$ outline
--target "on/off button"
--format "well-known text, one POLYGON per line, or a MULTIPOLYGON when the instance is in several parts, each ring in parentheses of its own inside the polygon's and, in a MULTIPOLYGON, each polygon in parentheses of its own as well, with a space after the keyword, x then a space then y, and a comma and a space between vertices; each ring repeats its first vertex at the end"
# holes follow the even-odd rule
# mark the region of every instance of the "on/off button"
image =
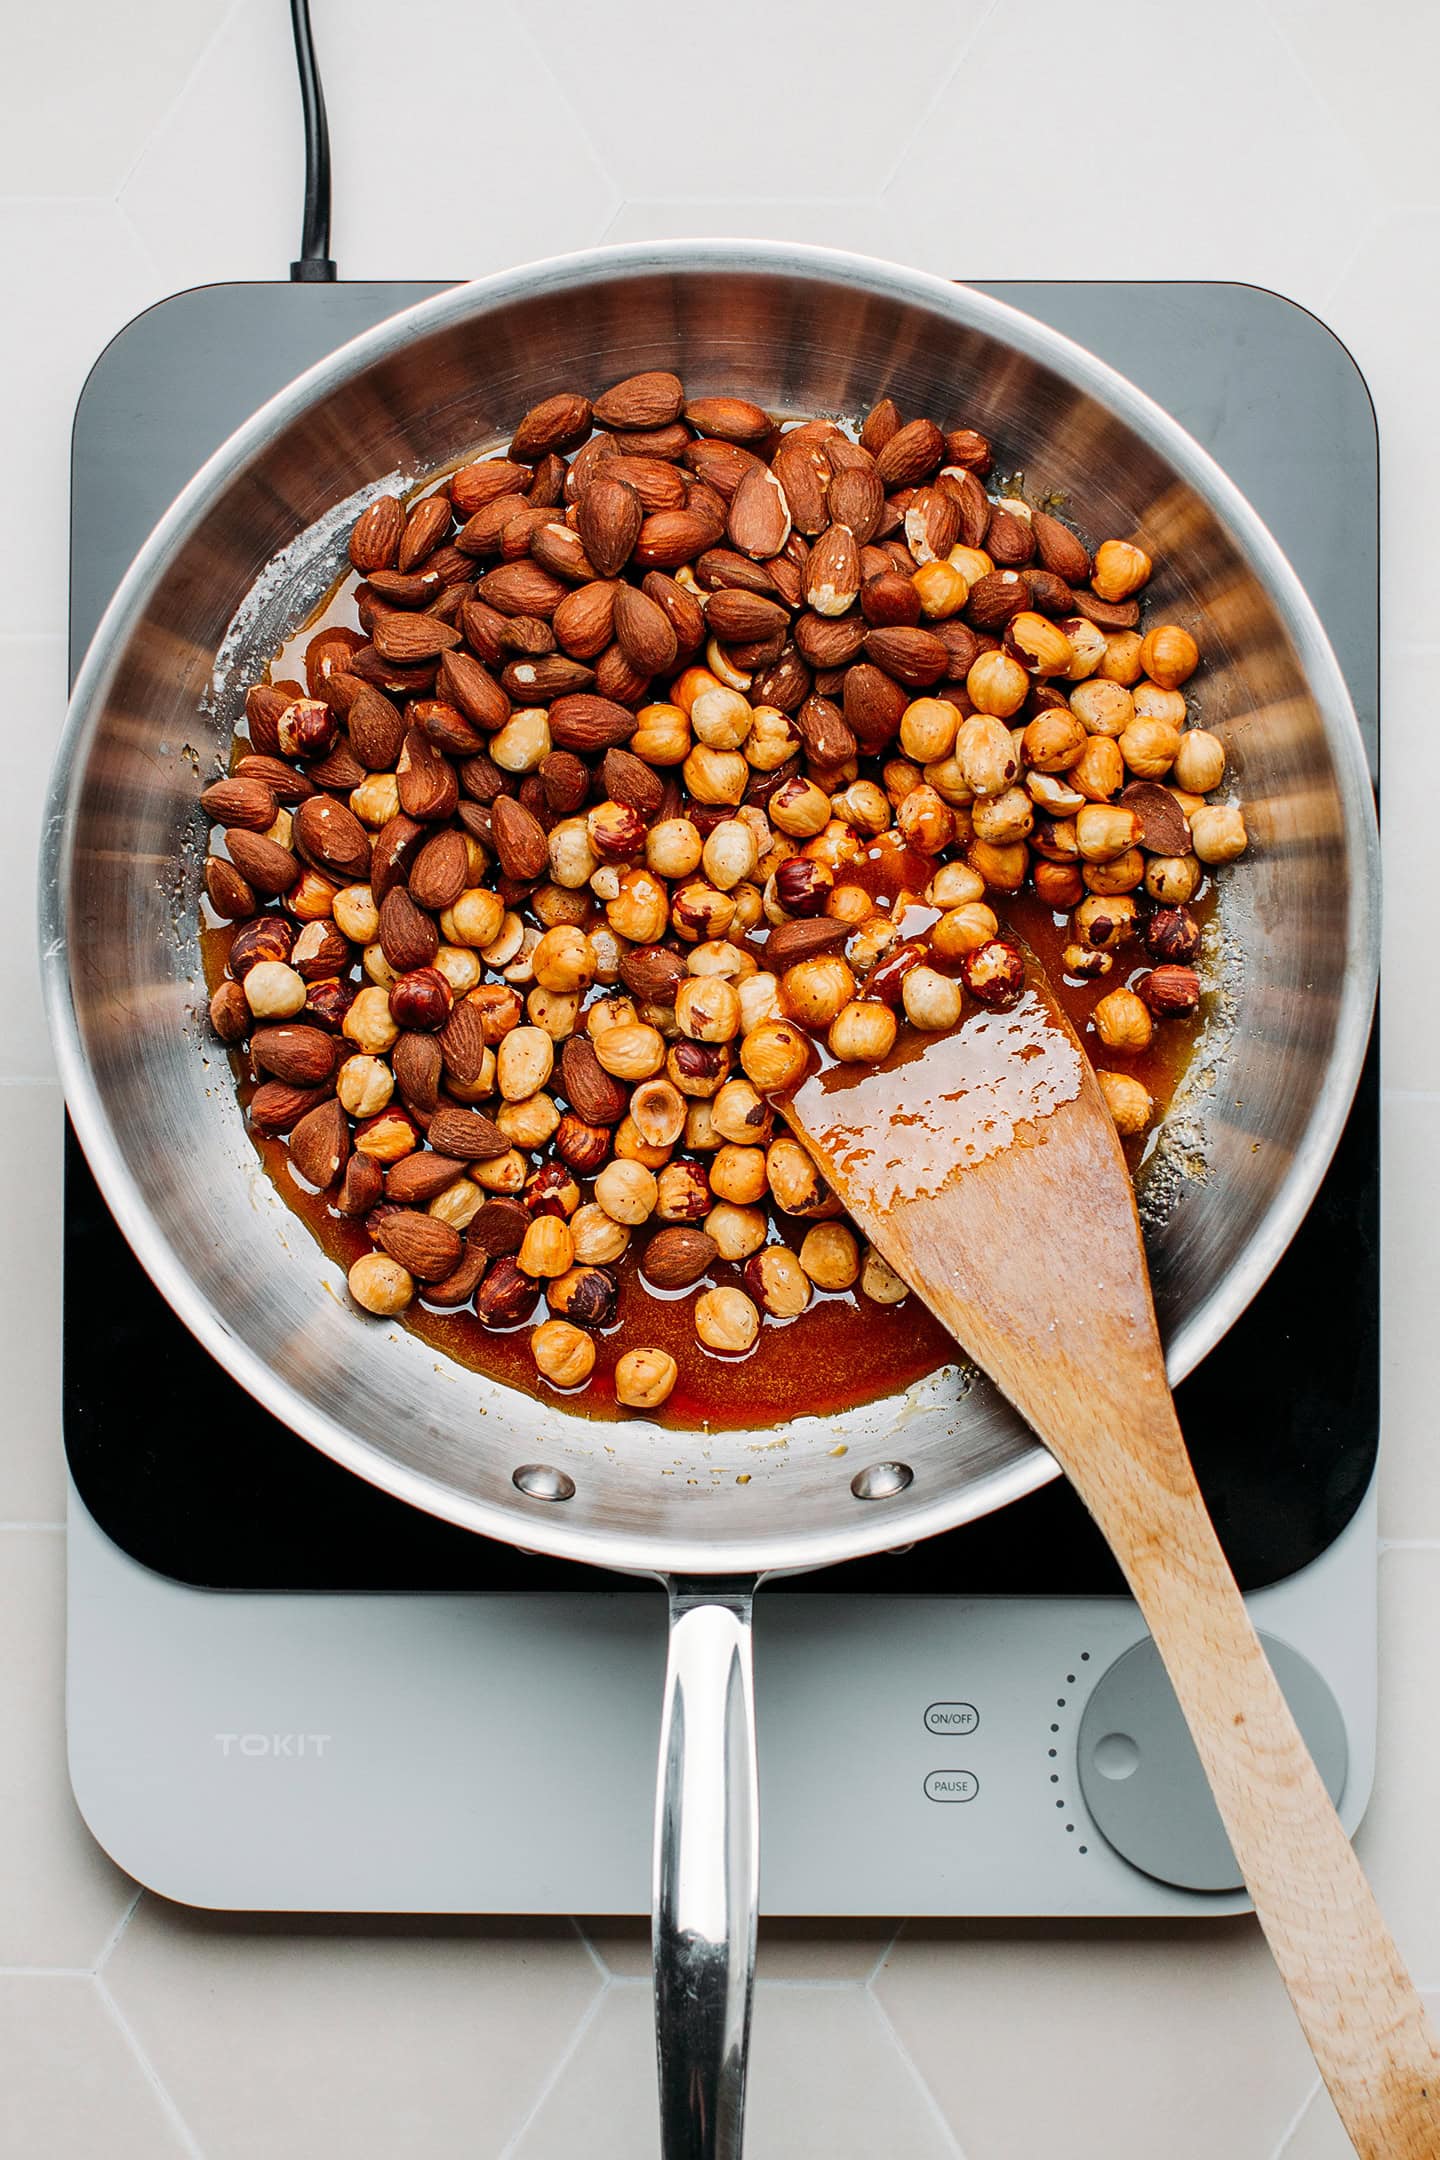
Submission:
POLYGON ((968 1702, 941 1701, 931 1704, 926 1710, 924 1720, 927 1731, 937 1736, 966 1737, 978 1729, 979 1717, 976 1707, 968 1702))
POLYGON ((971 1772, 960 1770, 944 1770, 930 1773, 925 1780, 924 1788, 926 1797, 934 1802, 968 1802, 978 1794, 978 1780, 971 1772))

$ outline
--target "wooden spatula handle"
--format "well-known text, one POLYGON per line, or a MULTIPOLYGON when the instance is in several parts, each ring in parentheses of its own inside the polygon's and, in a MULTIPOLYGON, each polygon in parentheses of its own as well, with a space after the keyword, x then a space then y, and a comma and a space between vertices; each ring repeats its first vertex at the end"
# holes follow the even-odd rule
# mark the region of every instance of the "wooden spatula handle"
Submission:
POLYGON ((1271 1950, 1344 2126, 1363 2160, 1436 2160, 1440 2153, 1440 2059, 1421 2003, 1259 1642, 1182 1450, 1166 1450, 1168 1476, 1151 1484, 1140 1513, 1133 1493, 1106 1478, 1071 1472, 1122 1565, 1170 1676, 1271 1950))

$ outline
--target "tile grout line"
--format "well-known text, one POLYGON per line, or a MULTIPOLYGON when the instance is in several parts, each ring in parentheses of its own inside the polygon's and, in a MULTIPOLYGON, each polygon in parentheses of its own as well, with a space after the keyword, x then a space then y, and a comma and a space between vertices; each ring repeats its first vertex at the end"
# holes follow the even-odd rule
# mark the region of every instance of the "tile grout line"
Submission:
POLYGON ((951 65, 925 106, 924 110, 910 127, 899 144, 889 165, 880 179, 878 199, 883 200, 894 182, 907 155, 939 109, 944 98, 962 67, 999 8, 1000 0, 989 0, 978 20, 955 54, 951 65))
POLYGON ((155 120, 143 142, 110 195, 103 199, 120 207, 120 199, 171 116, 188 97, 192 87, 215 47, 245 5, 245 0, 231 0, 194 59, 181 84, 155 120))
POLYGON ((0 1533, 43 1532, 56 1533, 63 1532, 65 1526, 63 1522, 54 1521, 0 1520, 0 1533))
POLYGON ((206 2160, 203 2152, 175 2102, 101 1975, 97 1972, 91 1976, 91 1982, 114 2026, 127 2044, 144 2080, 150 2087, 177 2136, 188 2160, 206 2160))
POLYGON ((1317 2077, 1316 2081, 1306 2092, 1297 2110, 1284 2130, 1272 2156, 1272 2160, 1283 2160, 1314 2100, 1323 2089, 1323 2080, 1317 2077))
POLYGON ((877 1994, 867 1986, 865 1991, 875 2015, 896 2056, 926 2105, 946 2147, 955 2160, 967 2160, 964 2151, 932 2088, 919 2069, 877 1994))
POLYGON ((888 1960, 898 1944, 903 1933, 906 1922, 901 1919, 866 1976, 864 1984, 867 1990, 873 1990, 888 1960))
POLYGON ((577 1916, 569 1915, 569 1921, 603 1982, 607 1982, 612 1976, 598 1950, 586 1932, 577 1916))
POLYGON ((577 2022, 568 2043, 555 2060, 550 2071, 513 2133, 496 2156, 496 2160, 514 2160, 524 2139, 578 2051, 583 2040, 596 2019, 614 1984, 613 1979, 601 1986, 577 2022))
POLYGON ((111 1957, 128 1928, 139 1906, 144 1893, 138 1886, 134 1896, 104 1944, 93 1969, 97 1977, 103 1972, 111 1957))

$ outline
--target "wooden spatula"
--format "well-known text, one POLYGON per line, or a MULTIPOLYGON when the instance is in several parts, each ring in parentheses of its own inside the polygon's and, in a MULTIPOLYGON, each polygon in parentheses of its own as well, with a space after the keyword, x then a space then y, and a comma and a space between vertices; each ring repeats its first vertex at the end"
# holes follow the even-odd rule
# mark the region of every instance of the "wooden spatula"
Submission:
POLYGON ((1020 1003, 1009 1013, 975 1012, 947 1036, 906 1037, 885 1067, 834 1066, 811 1076, 782 1108, 854 1219, 1047 1444, 1090 1510, 1125 1573, 1172 1681, 1258 1915, 1321 2072, 1356 2150, 1368 2160, 1440 2160, 1440 2058, 1422 2006, 1264 1655, 1194 1479, 1166 1376, 1130 1178, 1105 1101, 1080 1043, 1033 959, 1020 1003))

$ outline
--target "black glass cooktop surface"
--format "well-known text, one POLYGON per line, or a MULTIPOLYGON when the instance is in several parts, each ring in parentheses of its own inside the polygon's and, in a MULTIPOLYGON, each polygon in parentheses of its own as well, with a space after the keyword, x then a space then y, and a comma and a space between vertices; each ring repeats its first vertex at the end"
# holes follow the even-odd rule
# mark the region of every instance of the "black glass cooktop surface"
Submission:
MULTIPOLYGON (((152 1286, 115 1227, 72 1135, 66 1156, 64 1406, 66 1449, 78 1492, 103 1529, 130 1555, 167 1575, 216 1589, 544 1590, 631 1586, 628 1579, 517 1552, 419 1514, 340 1469, 264 1412, 198 1346, 152 1286)), ((1276 531, 1320 611, 1344 667, 1374 766, 1378 756, 1378 464, 1373 415, 1362 377, 1323 324, 1292 304, 1250 286, 1091 284, 987 287, 1091 347, 1162 401, 1210 449, 1276 531)), ((1176 1396, 1201 1483, 1241 1586, 1252 1589, 1290 1574, 1322 1552, 1352 1517, 1373 1474, 1379 1419, 1378 1077, 1373 1046, 1346 1132, 1309 1217, 1263 1291, 1176 1396), (1345 1285, 1346 1329, 1315 1325, 1345 1285)), ((212 450, 273 391, 341 342, 437 286, 215 286, 176 296, 130 324, 99 359, 78 405, 74 443, 71 623, 72 670, 123 571, 156 518, 212 450)), ((776 1585, 788 1595, 823 1589, 894 1594, 1100 1594, 1121 1588, 1119 1574, 1078 1500, 1059 1482, 996 1515, 923 1545, 776 1585)))

